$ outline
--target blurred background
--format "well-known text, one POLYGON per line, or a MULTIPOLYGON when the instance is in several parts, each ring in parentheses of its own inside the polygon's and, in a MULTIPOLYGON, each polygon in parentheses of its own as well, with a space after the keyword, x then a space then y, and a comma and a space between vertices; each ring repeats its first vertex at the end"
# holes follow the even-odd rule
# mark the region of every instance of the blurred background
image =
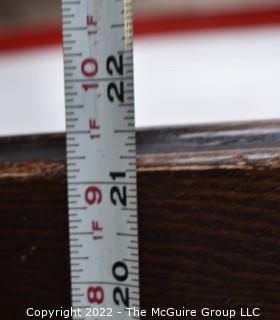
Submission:
MULTIPOLYGON (((135 63, 136 123, 137 127, 190 124, 233 121, 276 119, 280 117, 280 0, 134 0, 135 32, 135 63)), ((61 41, 60 0, 0 0, 0 114, 1 120, 0 135, 56 132, 65 130, 63 69, 61 41)))

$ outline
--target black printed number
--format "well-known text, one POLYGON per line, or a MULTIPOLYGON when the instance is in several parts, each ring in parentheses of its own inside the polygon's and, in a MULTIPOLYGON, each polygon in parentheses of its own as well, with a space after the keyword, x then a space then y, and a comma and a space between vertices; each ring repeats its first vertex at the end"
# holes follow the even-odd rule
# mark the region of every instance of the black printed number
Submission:
POLYGON ((124 84, 122 80, 119 84, 112 82, 108 84, 107 93, 108 99, 112 102, 114 102, 116 97, 119 102, 124 102, 124 84))
POLYGON ((115 287, 113 291, 113 298, 116 305, 120 305, 121 302, 125 307, 129 307, 129 289, 127 288, 122 289, 119 287, 115 287))
MULTIPOLYGON (((129 273, 127 265, 124 262, 120 261, 114 264, 112 268, 112 273, 115 279, 118 281, 122 282, 127 280, 128 278, 129 273)), ((129 289, 127 288, 116 287, 113 291, 113 299, 116 305, 118 305, 122 304, 126 307, 129 307, 129 289)))
MULTIPOLYGON (((112 55, 108 57, 106 64, 107 71, 109 75, 114 76, 122 76, 124 72, 123 55, 119 55, 118 58, 112 55)), ((122 81, 118 82, 111 82, 108 84, 107 91, 107 95, 108 99, 112 102, 114 102, 117 100, 120 102, 124 102, 124 93, 125 95, 124 88, 124 83, 125 82, 122 81)))
POLYGON ((127 204, 127 191, 126 186, 124 186, 121 188, 114 186, 113 188, 112 186, 110 197, 111 195, 111 202, 115 205, 119 204, 117 203, 119 202, 124 206, 128 205, 127 204))
POLYGON ((110 75, 114 75, 115 74, 115 70, 119 75, 123 75, 124 68, 123 63, 123 56, 121 55, 119 55, 118 59, 114 56, 109 56, 107 60, 107 71, 110 75))

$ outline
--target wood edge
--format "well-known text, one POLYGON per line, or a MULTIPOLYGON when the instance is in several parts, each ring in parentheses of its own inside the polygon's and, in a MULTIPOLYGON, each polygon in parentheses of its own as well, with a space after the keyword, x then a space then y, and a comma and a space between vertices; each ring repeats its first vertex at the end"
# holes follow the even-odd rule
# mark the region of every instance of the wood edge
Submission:
POLYGON ((199 152, 168 154, 159 154, 141 155, 137 157, 137 168, 139 172, 158 171, 196 171, 220 169, 231 170, 254 170, 280 169, 280 149, 253 149, 248 151, 240 150, 235 150, 211 152, 199 152))
MULTIPOLYGON (((155 128, 137 130, 137 168, 138 172, 157 171, 176 171, 221 169, 234 170, 250 170, 255 169, 259 170, 280 168, 280 121, 257 121, 253 122, 225 123, 179 127, 155 128)), ((29 136, 0 137, 0 178, 11 178, 50 177, 60 174, 65 174, 66 151, 65 146, 65 133, 45 134, 29 136)))
POLYGON ((16 179, 22 180, 36 178, 51 179, 64 173, 65 171, 65 164, 61 162, 51 161, 34 161, 30 162, 16 163, 7 162, 0 165, 0 179, 16 179))
MULTIPOLYGON (((246 153, 242 150, 238 150, 223 152, 202 152, 170 154, 159 154, 137 155, 137 173, 146 172, 199 171, 216 170, 275 170, 280 169, 280 150, 263 149, 265 150, 248 150, 246 153)), ((0 179, 15 179, 19 180, 32 179, 41 179, 45 180, 52 179, 65 175, 66 171, 66 166, 64 162, 60 161, 26 161, 28 162, 16 163, 7 162, 0 164, 0 179)))

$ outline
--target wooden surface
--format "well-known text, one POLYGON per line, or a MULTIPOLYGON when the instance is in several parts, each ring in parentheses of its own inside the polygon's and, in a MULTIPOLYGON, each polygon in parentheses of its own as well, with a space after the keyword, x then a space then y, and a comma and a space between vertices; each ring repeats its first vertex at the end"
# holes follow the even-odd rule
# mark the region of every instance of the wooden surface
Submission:
MULTIPOLYGON (((279 320, 280 309, 280 123, 235 124, 141 131, 137 134, 139 209, 141 296, 142 307, 184 307, 193 308, 206 307, 223 308, 260 307, 262 311, 262 320, 279 320)), ((62 135, 32 137, 4 138, 0 139, 0 262, 0 305, 2 318, 24 319, 24 309, 30 306, 42 308, 68 307, 70 303, 70 289, 65 162, 65 143, 62 135)))

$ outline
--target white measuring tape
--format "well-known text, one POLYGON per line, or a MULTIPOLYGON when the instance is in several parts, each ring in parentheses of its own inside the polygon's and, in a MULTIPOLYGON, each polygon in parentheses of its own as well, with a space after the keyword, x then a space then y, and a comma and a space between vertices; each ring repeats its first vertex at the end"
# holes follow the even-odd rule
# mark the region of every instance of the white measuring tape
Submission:
POLYGON ((68 188, 72 294, 72 307, 83 311, 72 318, 101 319, 108 317, 124 320, 130 318, 126 308, 139 307, 139 285, 137 207, 135 145, 132 29, 132 9, 130 0, 84 0, 76 1, 62 0, 66 107, 68 188))

